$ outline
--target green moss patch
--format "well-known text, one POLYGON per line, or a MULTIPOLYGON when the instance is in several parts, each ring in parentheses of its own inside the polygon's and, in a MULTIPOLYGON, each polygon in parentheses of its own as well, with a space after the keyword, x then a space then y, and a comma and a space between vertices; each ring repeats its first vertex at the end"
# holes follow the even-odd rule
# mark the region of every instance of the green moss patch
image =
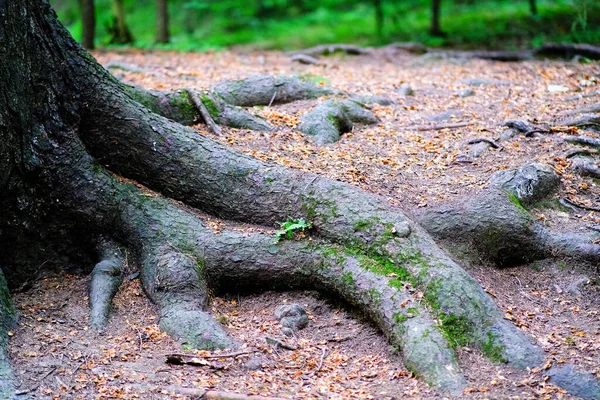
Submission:
POLYGON ((483 344, 482 351, 485 356, 492 361, 497 362, 507 362, 503 356, 504 350, 504 346, 500 345, 495 345, 495 337, 494 333, 488 332, 488 340, 483 344))
POLYGON ((519 198, 512 193, 507 193, 507 196, 510 201, 521 211, 527 214, 529 214, 529 211, 524 207, 519 198))
POLYGON ((201 100, 204 105, 212 118, 218 118, 220 114, 220 111, 215 102, 207 95, 202 95, 201 100))
POLYGON ((473 341, 473 335, 471 327, 472 325, 466 317, 453 314, 448 314, 440 313, 440 324, 442 332, 451 347, 455 348, 465 346, 473 341))

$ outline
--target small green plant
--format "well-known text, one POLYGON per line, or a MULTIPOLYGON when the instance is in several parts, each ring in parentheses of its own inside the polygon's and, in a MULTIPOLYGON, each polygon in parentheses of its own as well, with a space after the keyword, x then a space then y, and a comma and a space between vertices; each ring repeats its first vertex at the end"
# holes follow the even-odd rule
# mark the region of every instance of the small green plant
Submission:
POLYGON ((306 221, 302 218, 294 219, 288 218, 288 221, 278 224, 280 224, 281 229, 275 232, 274 236, 275 240, 275 243, 278 243, 282 238, 289 239, 293 238, 294 233, 299 232, 304 232, 305 229, 309 229, 312 227, 312 223, 306 221))
POLYGON ((567 266, 566 262, 562 261, 558 263, 558 265, 559 269, 564 270, 562 271, 566 270, 567 266))
POLYGON ((565 338, 564 341, 567 345, 574 345, 575 343, 575 341, 573 337, 568 336, 568 337, 565 338))

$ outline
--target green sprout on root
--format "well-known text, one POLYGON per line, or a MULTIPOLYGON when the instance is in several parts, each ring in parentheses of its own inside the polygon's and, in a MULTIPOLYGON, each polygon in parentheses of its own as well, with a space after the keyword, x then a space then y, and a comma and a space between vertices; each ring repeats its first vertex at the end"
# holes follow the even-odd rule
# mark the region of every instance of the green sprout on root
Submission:
POLYGON ((281 229, 275 232, 274 236, 275 240, 274 242, 277 243, 283 239, 293 239, 294 233, 301 232, 312 227, 312 223, 306 221, 302 218, 294 219, 288 218, 288 221, 284 222, 283 223, 279 222, 281 229))

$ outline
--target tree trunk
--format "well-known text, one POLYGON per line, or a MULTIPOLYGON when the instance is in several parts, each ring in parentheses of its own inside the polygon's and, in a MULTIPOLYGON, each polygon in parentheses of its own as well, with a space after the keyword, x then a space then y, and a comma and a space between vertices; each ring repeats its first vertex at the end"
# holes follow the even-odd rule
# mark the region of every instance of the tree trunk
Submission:
POLYGON ((536 0, 529 0, 530 12, 533 15, 537 15, 537 7, 536 0))
POLYGON ((112 25, 109 28, 109 32, 111 35, 110 44, 128 44, 133 42, 133 37, 126 23, 126 15, 123 3, 123 0, 113 0, 113 15, 114 17, 112 25))
MULTIPOLYGON (((159 308, 161 329, 197 348, 232 347, 238 346, 205 311, 209 289, 312 288, 345 300, 367 314, 392 343, 400 347, 405 365, 432 385, 452 394, 460 394, 466 385, 455 352, 456 346, 469 345, 495 361, 504 361, 517 368, 540 366, 545 355, 524 332, 508 321, 477 282, 439 248, 431 236, 396 207, 382 199, 347 184, 269 164, 235 152, 161 115, 178 115, 187 122, 194 119, 193 97, 198 97, 219 118, 220 109, 209 96, 185 96, 189 91, 159 94, 125 86, 116 80, 71 38, 47 3, 40 0, 0 1, 0 85, 3 94, 0 98, 0 197, 0 261, 10 285, 17 285, 36 271, 42 263, 49 268, 92 271, 91 322, 96 327, 106 323, 108 305, 122 280, 120 267, 123 251, 132 256, 128 260, 139 268, 143 289, 159 308), (275 243, 271 234, 227 228, 217 236, 193 208, 233 221, 272 226, 278 221, 303 217, 314 225, 311 238, 275 243)), ((293 100, 299 98, 293 87, 307 96, 316 93, 292 80, 256 79, 229 83, 240 89, 235 93, 222 84, 214 88, 223 103, 274 102, 276 95, 293 100)), ((0 350, 6 345, 7 329, 15 321, 4 279, 0 279, 0 350)), ((10 397, 10 374, 4 352, 0 351, 0 398, 10 397)), ((465 217, 454 212, 458 225, 465 217)))
POLYGON ((383 1, 381 0, 373 0, 375 11, 376 30, 377 38, 380 42, 383 40, 383 28, 384 22, 383 1))
POLYGON ((170 39, 169 29, 168 6, 168 0, 157 0, 156 4, 157 10, 157 35, 156 42, 162 44, 169 43, 170 39))
POLYGON ((94 0, 81 0, 82 20, 82 40, 81 42, 84 47, 90 50, 95 48, 94 40, 95 36, 96 18, 94 0))
POLYGON ((441 0, 432 0, 432 10, 431 21, 430 34, 434 36, 444 36, 444 32, 441 30, 440 23, 440 16, 441 0))

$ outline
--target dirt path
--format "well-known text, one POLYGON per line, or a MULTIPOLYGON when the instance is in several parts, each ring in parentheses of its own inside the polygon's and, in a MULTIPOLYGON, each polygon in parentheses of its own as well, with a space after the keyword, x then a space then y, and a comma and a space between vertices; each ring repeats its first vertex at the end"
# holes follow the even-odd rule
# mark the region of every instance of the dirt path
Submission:
MULTIPOLYGON (((564 133, 528 138, 518 135, 504 140, 500 149, 491 149, 476 159, 462 160, 470 139, 483 138, 497 140, 506 130, 498 125, 510 118, 542 123, 556 121, 563 112, 598 102, 599 96, 568 100, 572 95, 594 93, 600 74, 600 65, 559 62, 498 63, 475 60, 438 59, 401 54, 380 53, 370 56, 328 58, 324 67, 293 64, 280 53, 233 53, 191 54, 124 52, 95 54, 100 63, 119 62, 131 71, 111 70, 124 81, 147 88, 166 89, 185 87, 206 89, 223 79, 243 78, 256 73, 298 75, 356 93, 389 96, 396 104, 373 109, 382 123, 369 127, 357 126, 336 144, 319 147, 295 129, 298 119, 318 101, 253 109, 279 128, 276 132, 257 132, 225 128, 217 140, 263 160, 315 172, 350 183, 379 194, 409 210, 461 199, 484 187, 491 173, 533 161, 548 163, 560 173, 563 181, 559 197, 570 196, 579 203, 600 207, 600 182, 570 173, 564 154, 572 146, 551 139, 564 133), (413 88, 414 96, 402 97, 397 91, 404 82, 413 88), (422 130, 435 125, 469 123, 454 129, 422 130), (460 90, 473 90, 473 96, 460 97, 460 90)), ((12 337, 10 351, 22 389, 34 398, 190 398, 172 391, 177 387, 198 387, 291 398, 421 398, 428 399, 444 397, 410 375, 384 338, 361 317, 345 307, 310 292, 272 293, 241 298, 235 293, 213 299, 212 312, 236 339, 259 351, 251 355, 213 360, 202 366, 173 366, 165 363, 165 354, 185 351, 158 330, 156 312, 134 279, 126 282, 115 300, 116 317, 103 335, 87 329, 87 277, 47 275, 28 291, 14 295, 22 321, 12 337), (299 335, 296 351, 271 348, 264 340, 268 336, 283 338, 272 311, 283 302, 299 302, 309 313, 312 322, 299 335), (264 367, 254 370, 245 365, 251 357, 264 367)), ((492 269, 484 264, 467 266, 513 323, 530 333, 547 352, 548 365, 568 361, 600 376, 600 286, 597 268, 566 259, 501 270, 492 269)), ((572 398, 543 380, 543 370, 520 372, 484 359, 477 351, 464 348, 458 352, 468 380, 468 398, 572 398)), ((557 207, 533 212, 554 229, 583 227, 600 223, 599 213, 581 210, 574 212, 557 207)), ((196 126, 200 134, 211 135, 203 124, 196 126)))

